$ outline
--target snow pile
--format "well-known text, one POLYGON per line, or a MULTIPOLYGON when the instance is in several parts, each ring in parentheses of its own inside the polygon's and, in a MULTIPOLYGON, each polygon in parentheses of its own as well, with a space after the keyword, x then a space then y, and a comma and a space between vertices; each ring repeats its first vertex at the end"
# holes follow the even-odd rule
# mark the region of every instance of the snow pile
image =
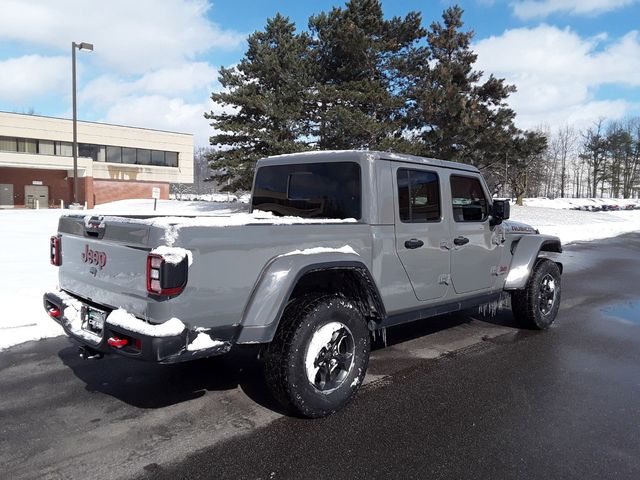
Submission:
POLYGON ((161 324, 156 325, 150 324, 139 319, 123 309, 118 309, 111 312, 107 317, 106 322, 114 326, 118 326, 133 332, 149 336, 160 337, 178 336, 186 329, 184 323, 175 317, 161 324))
POLYGON ((228 193, 212 193, 210 194, 192 194, 170 195, 171 200, 178 200, 182 202, 187 201, 219 202, 224 203, 240 202, 245 204, 250 203, 251 197, 250 193, 239 194, 239 195, 228 193))
POLYGON ((357 252, 350 246, 346 245, 340 248, 318 247, 310 248, 302 250, 297 250, 286 253, 280 256, 301 255, 310 255, 324 253, 336 253, 353 254, 358 255, 357 252))
POLYGON ((543 196, 538 198, 524 198, 524 206, 549 208, 556 209, 573 209, 583 207, 601 207, 604 205, 616 205, 623 209, 629 205, 640 207, 640 199, 594 198, 560 198, 550 199, 543 196))
MULTIPOLYGON (((97 205, 91 210, 86 210, 81 212, 82 214, 93 215, 143 215, 152 216, 175 215, 195 215, 222 214, 229 214, 237 212, 247 211, 249 207, 245 204, 236 202, 232 203, 207 201, 195 201, 157 200, 157 209, 154 211, 154 201, 147 199, 133 199, 129 200, 123 200, 97 205)), ((78 215, 79 212, 70 212, 78 215)))
POLYGON ((192 343, 187 346, 187 351, 197 351, 205 349, 210 348, 221 346, 225 343, 218 340, 213 340, 207 333, 203 332, 199 332, 197 336, 192 343))
POLYGON ((63 319, 67 328, 71 329, 73 333, 94 344, 99 343, 99 338, 96 336, 82 329, 82 323, 81 312, 82 304, 77 300, 61 291, 57 294, 67 305, 63 312, 63 319))
POLYGON ((593 212, 536 207, 522 207, 514 205, 511 209, 511 219, 531 225, 538 229, 540 233, 558 236, 564 244, 577 241, 586 241, 607 238, 634 231, 640 231, 640 210, 625 211, 593 212))
POLYGON ((193 255, 191 251, 180 247, 159 246, 153 249, 150 253, 153 254, 161 255, 167 263, 174 265, 179 265, 187 256, 189 266, 193 265, 193 255))

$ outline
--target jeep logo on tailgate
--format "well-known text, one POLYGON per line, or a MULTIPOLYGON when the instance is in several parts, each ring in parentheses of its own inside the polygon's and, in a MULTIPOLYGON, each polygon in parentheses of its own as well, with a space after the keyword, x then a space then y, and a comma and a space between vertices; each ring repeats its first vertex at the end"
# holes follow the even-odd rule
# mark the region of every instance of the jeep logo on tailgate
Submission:
POLYGON ((107 260, 107 255, 105 252, 93 250, 87 245, 85 245, 85 249, 81 256, 83 262, 98 266, 101 270, 106 264, 107 260))

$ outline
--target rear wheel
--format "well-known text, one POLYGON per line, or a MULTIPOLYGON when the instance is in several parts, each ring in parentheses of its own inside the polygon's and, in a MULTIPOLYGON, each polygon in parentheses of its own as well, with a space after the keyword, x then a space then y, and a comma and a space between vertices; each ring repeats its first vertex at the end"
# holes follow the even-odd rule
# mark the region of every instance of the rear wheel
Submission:
POLYGON ((299 415, 315 418, 326 416, 340 409, 350 401, 364 378, 367 369, 370 349, 370 336, 364 319, 357 308, 349 299, 333 294, 323 294, 303 297, 292 302, 286 308, 275 337, 265 352, 265 374, 267 382, 275 397, 287 408, 299 415))
POLYGON ((553 323, 559 309, 561 297, 561 276, 560 271, 556 263, 548 259, 539 259, 536 264, 524 290, 512 292, 512 309, 515 319, 527 328, 545 330, 553 323))

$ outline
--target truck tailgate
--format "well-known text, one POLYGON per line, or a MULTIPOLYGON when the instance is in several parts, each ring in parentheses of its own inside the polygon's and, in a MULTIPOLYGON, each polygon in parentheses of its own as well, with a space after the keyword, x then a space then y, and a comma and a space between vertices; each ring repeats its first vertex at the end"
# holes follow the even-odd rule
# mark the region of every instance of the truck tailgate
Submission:
POLYGON ((117 220, 100 219, 100 229, 88 227, 82 217, 61 217, 59 227, 59 233, 61 240, 62 264, 59 271, 59 284, 62 289, 104 306, 115 308, 123 308, 136 315, 145 316, 148 299, 146 287, 146 259, 151 246, 150 241, 151 226, 140 223, 130 223, 117 220))

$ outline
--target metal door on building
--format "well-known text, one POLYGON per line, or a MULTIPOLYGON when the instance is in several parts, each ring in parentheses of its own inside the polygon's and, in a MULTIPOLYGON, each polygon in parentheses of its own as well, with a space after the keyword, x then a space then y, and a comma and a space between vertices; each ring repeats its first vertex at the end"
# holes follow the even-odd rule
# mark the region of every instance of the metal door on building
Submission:
POLYGON ((0 184, 0 208, 13 208, 14 204, 13 184, 0 184))
POLYGON ((36 208, 45 209, 49 208, 49 195, 48 186, 28 185, 25 188, 25 207, 30 208, 36 208))

